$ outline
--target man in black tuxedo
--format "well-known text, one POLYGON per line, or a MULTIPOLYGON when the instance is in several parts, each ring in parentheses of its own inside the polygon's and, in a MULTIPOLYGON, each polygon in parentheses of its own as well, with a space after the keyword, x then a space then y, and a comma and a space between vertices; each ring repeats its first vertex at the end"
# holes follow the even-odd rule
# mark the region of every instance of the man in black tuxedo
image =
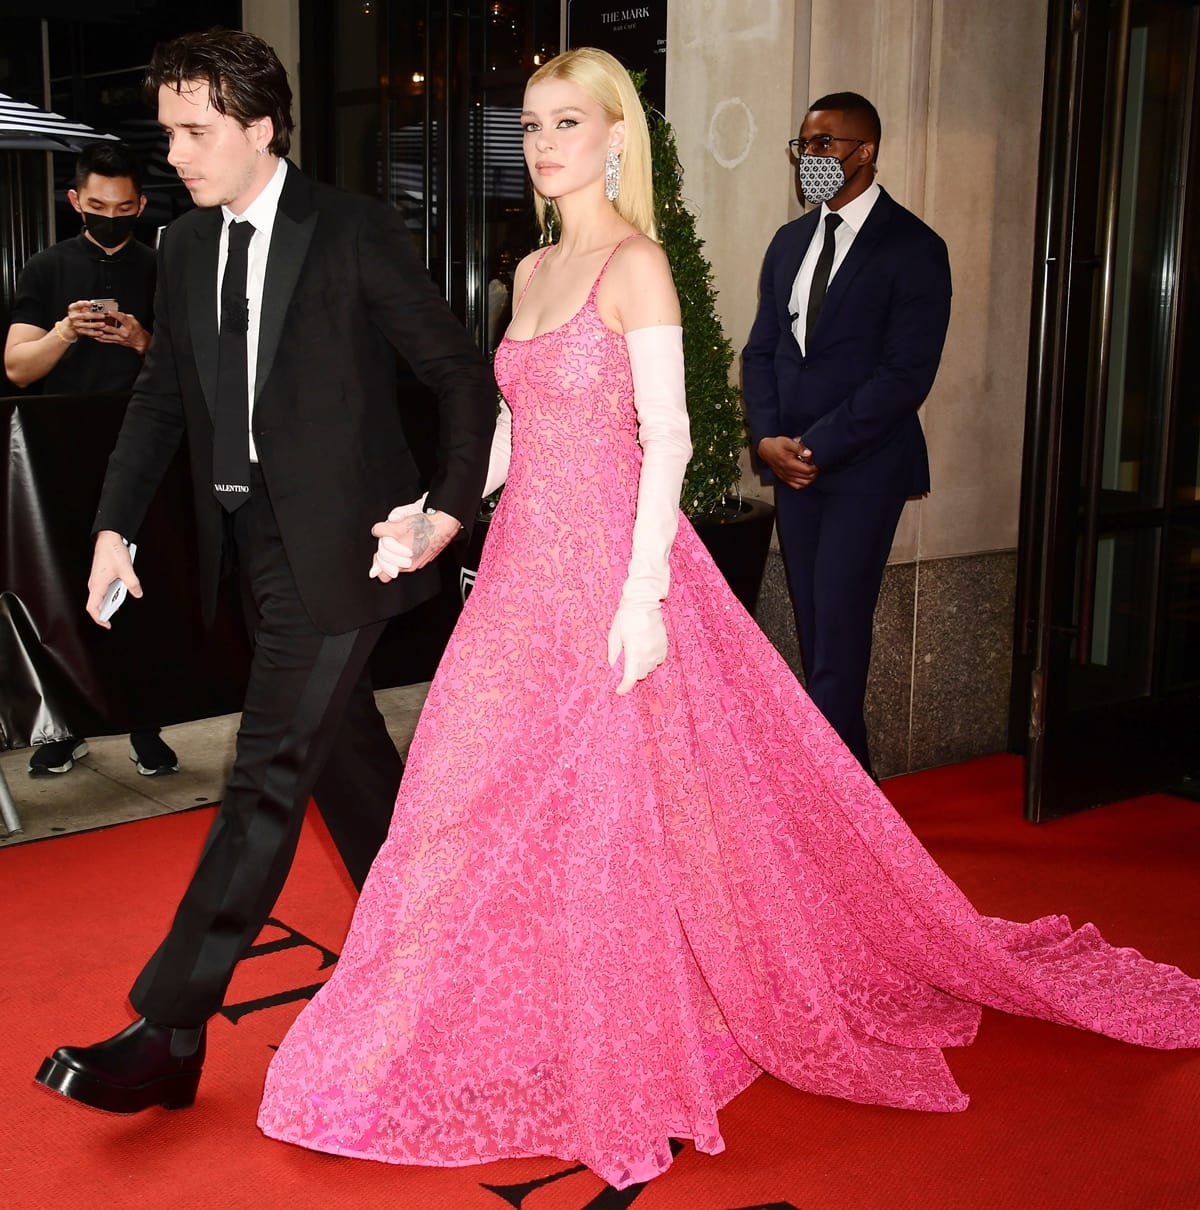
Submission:
POLYGON ((776 487, 777 525, 789 581, 809 695, 864 767, 871 770, 863 712, 875 605, 904 500, 929 490, 928 455, 917 412, 934 382, 950 317, 951 284, 947 247, 936 233, 888 196, 873 180, 881 130, 875 106, 855 93, 836 93, 816 100, 804 118, 799 138, 790 142, 805 200, 821 205, 778 231, 767 251, 762 269, 758 311, 743 356, 743 386, 752 448, 776 487))
POLYGON ((183 435, 189 440, 199 547, 194 586, 211 620, 223 565, 237 564, 252 614, 254 652, 233 767, 224 799, 168 935, 135 982, 130 998, 141 1019, 98 1046, 62 1048, 42 1065, 38 1081, 72 1099, 116 1113, 192 1104, 205 1053, 205 1023, 220 1007, 234 968, 268 917, 291 865, 307 800, 314 795, 351 877, 360 886, 388 828, 402 767, 372 696, 366 661, 388 619, 438 592, 435 556, 474 519, 480 498, 495 419, 495 385, 486 363, 436 291, 395 210, 312 182, 288 162, 291 90, 272 48, 248 33, 217 31, 184 37, 156 48, 146 80, 170 143, 169 158, 200 208, 173 222, 160 243, 154 336, 110 461, 98 511, 87 611, 101 624, 101 598, 115 578, 142 595, 126 549, 183 435), (438 399, 438 458, 431 482, 422 486, 396 408, 397 351, 438 399))

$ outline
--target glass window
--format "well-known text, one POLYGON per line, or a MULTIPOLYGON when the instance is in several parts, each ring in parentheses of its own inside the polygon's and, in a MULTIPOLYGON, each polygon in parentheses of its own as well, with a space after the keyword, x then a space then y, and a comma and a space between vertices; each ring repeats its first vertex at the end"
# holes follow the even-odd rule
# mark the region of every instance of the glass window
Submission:
POLYGON ((305 75, 305 167, 347 188, 379 196, 402 212, 435 281, 485 350, 495 349, 511 312, 512 273, 518 260, 538 242, 523 158, 519 117, 525 81, 538 65, 558 51, 560 0, 461 0, 412 5, 396 0, 372 0, 371 4, 302 0, 303 57, 316 68, 305 75))

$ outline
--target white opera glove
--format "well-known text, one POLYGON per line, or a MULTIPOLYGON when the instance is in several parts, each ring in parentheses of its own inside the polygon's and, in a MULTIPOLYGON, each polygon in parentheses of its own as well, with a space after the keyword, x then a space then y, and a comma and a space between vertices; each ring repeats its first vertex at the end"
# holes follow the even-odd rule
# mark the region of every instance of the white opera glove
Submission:
POLYGON ((637 329, 625 334, 633 381, 639 440, 643 450, 629 568, 607 640, 610 666, 624 653, 623 677, 615 692, 625 694, 663 662, 667 653, 667 636, 660 606, 669 588, 669 554, 678 527, 679 503, 684 474, 692 452, 685 393, 681 326, 663 325, 637 329))
MULTIPOLYGON (((370 578, 377 578, 382 571, 394 580, 400 575, 402 569, 412 565, 412 550, 390 537, 379 538, 369 573, 370 578)), ((396 521, 423 511, 428 493, 424 493, 421 497, 411 503, 394 508, 388 513, 387 521, 396 521)))
POLYGON ((506 482, 510 465, 512 445, 512 414, 506 402, 501 399, 490 452, 487 473, 482 494, 485 498, 494 492, 506 482))

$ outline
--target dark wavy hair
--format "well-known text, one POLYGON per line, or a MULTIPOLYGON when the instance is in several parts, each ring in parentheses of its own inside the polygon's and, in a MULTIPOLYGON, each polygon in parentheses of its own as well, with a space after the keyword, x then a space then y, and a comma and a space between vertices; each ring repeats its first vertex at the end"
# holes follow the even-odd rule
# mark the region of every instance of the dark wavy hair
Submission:
POLYGON ((294 122, 291 115, 292 95, 286 72, 273 49, 259 37, 243 31, 213 29, 206 32, 186 34, 155 47, 144 82, 147 97, 153 105, 162 85, 180 93, 186 84, 207 83, 212 107, 219 113, 229 115, 244 126, 264 117, 272 118, 273 136, 267 150, 280 158, 288 155, 294 122))

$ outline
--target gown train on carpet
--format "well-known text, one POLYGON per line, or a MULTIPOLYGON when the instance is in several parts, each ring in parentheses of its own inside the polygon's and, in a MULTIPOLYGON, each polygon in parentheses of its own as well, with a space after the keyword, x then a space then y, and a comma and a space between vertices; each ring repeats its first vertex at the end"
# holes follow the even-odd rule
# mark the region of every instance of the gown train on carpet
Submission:
POLYGON ((811 703, 789 669, 733 596, 690 526, 682 520, 670 558, 667 661, 625 697, 613 693, 621 673, 607 664, 606 640, 629 560, 640 455, 625 340, 605 326, 595 305, 599 278, 583 308, 568 324, 527 342, 504 340, 495 372, 513 412, 513 461, 473 589, 431 688, 412 746, 390 835, 371 872, 334 976, 299 1017, 271 1064, 259 1122, 269 1136, 324 1151, 391 1162, 454 1165, 536 1154, 582 1161, 615 1187, 651 1178, 670 1165, 672 1136, 714 1153, 723 1148, 716 1112, 763 1070, 811 1092, 875 1104, 944 1111, 966 1107, 941 1051, 973 1040, 983 1004, 1157 1047, 1200 1046, 1200 983, 1056 916, 1022 924, 981 916, 933 861, 811 703))

